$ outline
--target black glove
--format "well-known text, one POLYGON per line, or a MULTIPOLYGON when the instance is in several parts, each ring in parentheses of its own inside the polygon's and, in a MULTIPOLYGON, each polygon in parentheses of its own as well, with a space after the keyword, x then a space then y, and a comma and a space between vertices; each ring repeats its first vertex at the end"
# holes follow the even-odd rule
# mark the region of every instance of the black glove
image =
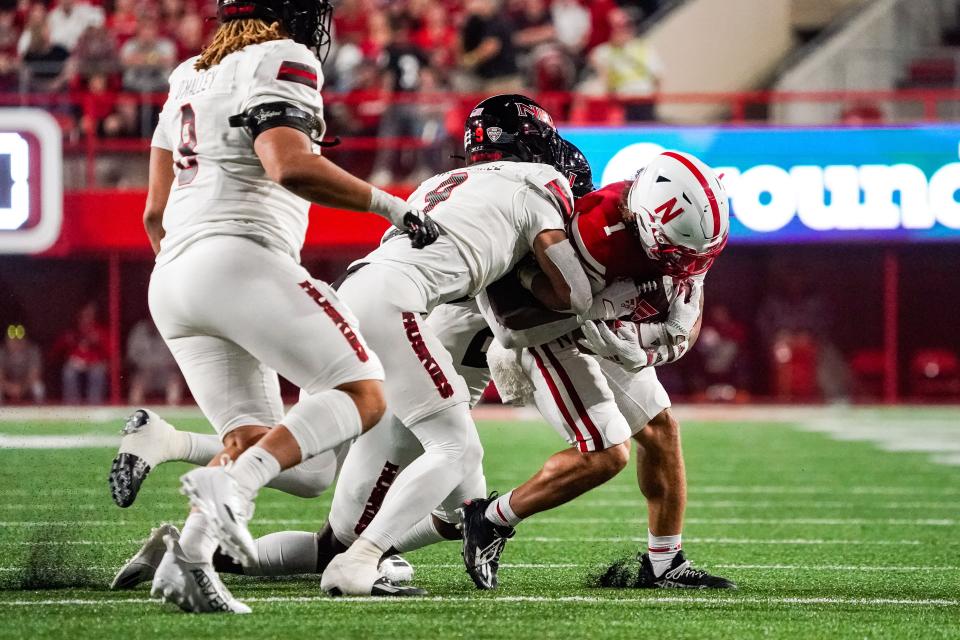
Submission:
POLYGON ((411 246, 416 249, 421 249, 435 242, 441 234, 441 229, 427 214, 416 210, 411 210, 404 215, 403 220, 404 229, 411 242, 411 246))

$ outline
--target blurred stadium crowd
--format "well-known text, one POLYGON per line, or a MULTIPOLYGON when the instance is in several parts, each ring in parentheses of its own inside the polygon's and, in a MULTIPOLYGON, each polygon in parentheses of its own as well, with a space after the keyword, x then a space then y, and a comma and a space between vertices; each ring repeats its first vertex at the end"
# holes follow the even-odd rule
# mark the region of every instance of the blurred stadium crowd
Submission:
MULTIPOLYGON (((643 35, 650 25, 677 3, 673 0, 338 0, 334 20, 334 45, 324 65, 324 93, 329 132, 346 140, 335 152, 338 163, 380 185, 414 184, 447 168, 462 136, 462 115, 481 95, 505 91, 533 92, 556 119, 573 124, 655 120, 662 63, 643 35)), ((0 0, 0 104, 44 107, 59 120, 67 144, 64 170, 68 191, 106 187, 143 188, 146 164, 144 151, 165 93, 167 75, 179 61, 199 52, 216 27, 214 0, 0 0)), ((673 395, 718 401, 741 401, 759 395, 783 401, 876 398, 883 392, 885 361, 879 319, 864 327, 843 320, 856 308, 844 286, 831 286, 834 271, 861 276, 857 294, 878 310, 883 299, 878 246, 841 251, 790 248, 796 263, 777 265, 781 250, 740 247, 721 263, 716 281, 719 295, 707 306, 703 330, 693 354, 659 372, 673 395)), ((57 313, 47 313, 24 282, 37 278, 34 264, 11 258, 6 261, 0 284, 22 290, 0 314, 0 404, 54 402, 99 404, 122 393, 134 405, 147 397, 179 404, 185 391, 174 361, 145 313, 141 299, 150 266, 145 260, 123 263, 129 301, 117 326, 107 326, 103 262, 45 262, 44 282, 56 287, 61 277, 71 282, 69 294, 51 302, 57 313)), ((960 391, 960 359, 942 329, 903 332, 903 392, 915 398, 955 397, 960 391)), ((904 251, 907 292, 927 285, 933 291, 957 286, 948 273, 930 269, 930 249, 904 251)), ((922 58, 908 64, 901 87, 954 86, 960 74, 924 75, 931 65, 922 58)), ((836 119, 846 123, 874 122, 884 118, 876 105, 857 102, 836 119)), ((337 279, 347 257, 325 257, 308 267, 326 279, 337 279)), ((960 31, 944 33, 944 45, 960 45, 960 31)))
MULTIPOLYGON (((451 90, 484 93, 514 90, 575 90, 593 94, 650 95, 656 89, 659 66, 655 55, 636 34, 636 26, 666 2, 661 0, 342 0, 335 9, 335 44, 325 67, 325 90, 341 94, 368 92, 407 93, 451 90)), ((210 0, 54 0, 51 4, 34 0, 4 0, 0 6, 0 93, 30 94, 39 101, 44 94, 68 95, 71 106, 58 114, 74 136, 148 137, 157 103, 128 94, 153 94, 165 92, 167 76, 178 62, 199 52, 214 30, 216 3, 210 0)), ((431 114, 416 115, 402 109, 390 116, 389 130, 400 135, 422 127, 431 114)), ((379 121, 376 107, 337 114, 352 133, 379 121)), ((636 105, 627 110, 629 119, 652 118, 650 105, 636 105)))

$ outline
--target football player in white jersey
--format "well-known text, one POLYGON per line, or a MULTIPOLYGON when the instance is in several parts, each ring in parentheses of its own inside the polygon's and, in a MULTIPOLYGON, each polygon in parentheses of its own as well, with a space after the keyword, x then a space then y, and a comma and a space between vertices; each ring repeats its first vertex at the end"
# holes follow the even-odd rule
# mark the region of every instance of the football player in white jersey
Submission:
POLYGON ((325 0, 220 0, 218 32, 202 54, 181 64, 170 76, 170 92, 153 139, 145 225, 158 260, 150 281, 149 302, 153 319, 175 357, 195 399, 222 439, 223 451, 210 466, 194 470, 182 478, 183 489, 194 506, 179 540, 168 539, 167 551, 155 573, 152 592, 188 611, 249 612, 220 582, 210 562, 218 543, 240 560, 248 560, 252 543, 246 530, 257 490, 289 469, 352 440, 381 420, 385 407, 381 362, 363 339, 354 316, 327 284, 312 279, 299 263, 310 202, 357 211, 372 211, 390 220, 419 249, 436 240, 439 230, 426 214, 350 175, 316 152, 324 131, 319 54, 328 40, 331 4, 325 0), (301 387, 307 394, 284 415, 276 372, 301 387), (222 459, 233 459, 231 466, 219 466, 222 459))

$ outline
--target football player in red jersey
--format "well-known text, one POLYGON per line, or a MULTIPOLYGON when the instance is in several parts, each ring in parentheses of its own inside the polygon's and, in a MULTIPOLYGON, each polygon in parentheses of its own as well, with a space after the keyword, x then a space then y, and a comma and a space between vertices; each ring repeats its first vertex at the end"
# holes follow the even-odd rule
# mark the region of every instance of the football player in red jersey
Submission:
MULTIPOLYGON (((691 155, 670 151, 658 155, 631 181, 615 183, 581 197, 569 226, 570 237, 598 293, 593 313, 601 318, 584 323, 578 332, 544 343, 543 326, 556 333, 565 321, 547 317, 541 326, 534 326, 520 313, 511 313, 493 299, 479 301, 501 345, 525 349, 489 349, 488 359, 502 396, 531 396, 544 417, 573 446, 552 456, 536 475, 513 490, 493 499, 477 499, 464 506, 465 563, 472 576, 495 574, 486 559, 496 557, 520 520, 561 505, 612 478, 628 464, 631 437, 638 443, 638 483, 648 503, 648 552, 638 554, 637 563, 615 563, 600 580, 602 586, 637 587, 732 588, 732 582, 693 568, 681 552, 681 531, 686 499, 686 486, 678 423, 653 367, 676 361, 687 352, 699 333, 704 275, 724 247, 729 229, 728 198, 713 171, 691 155), (467 553, 472 537, 491 542, 486 546, 497 553, 467 553)), ((519 274, 521 284, 530 275, 519 274)))

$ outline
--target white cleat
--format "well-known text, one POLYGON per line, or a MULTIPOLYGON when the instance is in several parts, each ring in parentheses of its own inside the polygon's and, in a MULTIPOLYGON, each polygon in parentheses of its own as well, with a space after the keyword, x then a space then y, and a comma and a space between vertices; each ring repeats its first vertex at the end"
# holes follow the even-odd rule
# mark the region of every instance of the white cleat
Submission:
POLYGON ((180 532, 174 525, 165 523, 158 527, 152 529, 150 534, 138 552, 125 563, 114 577, 110 586, 110 590, 120 590, 131 589, 144 582, 151 581, 167 549, 164 539, 168 537, 175 541, 179 540, 180 532))
POLYGON ((414 568, 402 555, 396 554, 382 559, 379 566, 380 573, 390 581, 395 584, 403 584, 412 582, 414 577, 414 568))
POLYGON ((321 589, 332 596, 381 596, 398 597, 421 596, 427 595, 426 591, 417 587, 400 585, 393 582, 375 568, 352 560, 344 552, 333 558, 324 570, 321 579, 321 589))
POLYGON ((113 500, 119 507, 126 508, 133 504, 143 482, 152 469, 170 459, 168 453, 176 432, 173 426, 166 422, 154 412, 146 409, 137 409, 128 419, 122 431, 122 437, 117 455, 113 460, 108 480, 113 500))
POLYGON ((151 589, 151 595, 177 605, 183 611, 194 613, 229 613, 244 614, 252 612, 249 607, 235 598, 221 581, 210 562, 198 563, 189 561, 184 555, 178 541, 166 535, 164 539, 167 550, 156 570, 151 589))
POLYGON ((189 498, 192 505, 203 513, 216 530, 221 548, 229 556, 244 566, 255 566, 258 558, 255 542, 248 529, 247 524, 253 514, 254 508, 253 502, 243 496, 234 478, 227 473, 225 467, 202 467, 181 476, 181 492, 189 498))

